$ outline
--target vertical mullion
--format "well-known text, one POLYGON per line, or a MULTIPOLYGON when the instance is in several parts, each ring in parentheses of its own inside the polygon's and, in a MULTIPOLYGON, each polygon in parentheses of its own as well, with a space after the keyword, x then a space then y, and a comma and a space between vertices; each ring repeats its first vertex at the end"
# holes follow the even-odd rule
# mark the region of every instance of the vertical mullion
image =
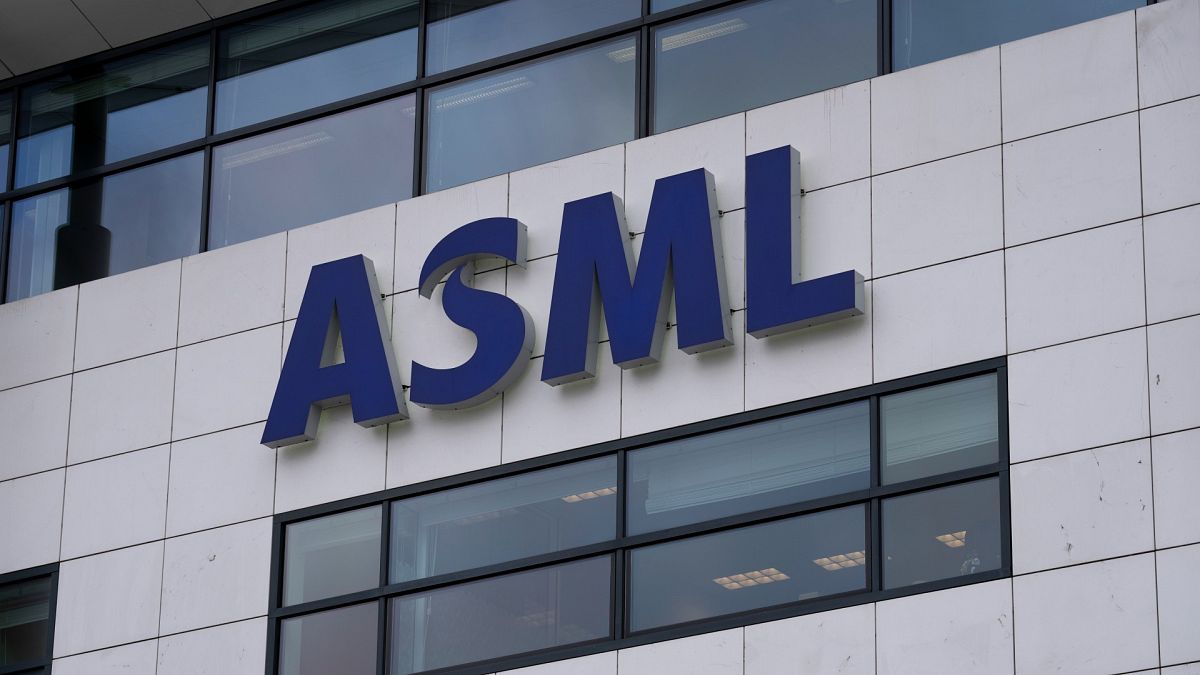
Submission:
MULTIPOLYGON (((637 66, 635 103, 637 108, 635 138, 643 138, 651 134, 651 123, 653 88, 651 65, 651 53, 653 46, 651 39, 651 29, 644 24, 639 30, 636 42, 636 62, 637 66)), ((648 0, 644 4, 648 7, 648 0)))
MULTIPOLYGON (((0 304, 7 302, 7 283, 8 261, 12 254, 11 249, 11 227, 14 201, 0 202, 4 207, 3 216, 0 220, 0 304)), ((20 95, 23 88, 13 87, 11 94, 11 111, 9 133, 9 155, 7 159, 7 176, 6 183, 0 186, 0 191, 7 190, 9 185, 15 185, 18 131, 18 119, 20 112, 20 95)))
MULTIPOLYGON (((380 554, 379 586, 386 586, 389 582, 389 570, 392 503, 385 501, 382 505, 382 526, 380 554)), ((383 675, 386 671, 387 622, 387 598, 381 598, 378 603, 377 666, 377 675, 383 675)))
POLYGON ((8 191, 9 186, 15 186, 15 178, 17 151, 18 127, 18 119, 20 112, 20 95, 24 88, 14 87, 11 92, 10 104, 11 108, 9 135, 9 155, 7 159, 7 178, 5 184, 0 184, 0 192, 8 191))
POLYGON ((12 201, 0 201, 0 207, 3 211, 0 215, 0 305, 7 301, 6 293, 8 262, 11 253, 10 240, 10 235, 12 216, 12 201))
MULTIPOLYGON (((204 159, 200 232, 200 252, 206 251, 210 249, 209 241, 212 179, 212 157, 213 147, 207 141, 204 150, 204 159)), ((215 28, 210 31, 210 66, 206 122, 206 141, 212 136, 215 130, 215 112, 218 58, 219 60, 219 30, 215 28)))
POLYGON ((892 72, 892 0, 878 0, 878 32, 879 36, 878 45, 879 52, 878 61, 879 75, 884 75, 892 72))
MULTIPOLYGON (((883 590, 883 565, 881 500, 877 497, 871 499, 868 509, 867 552, 869 575, 869 590, 876 592, 883 590)), ((872 396, 869 401, 870 447, 870 484, 872 489, 882 486, 882 457, 880 396, 872 396)))
MULTIPOLYGON (((625 550, 618 550, 613 555, 612 562, 613 568, 611 594, 611 624, 612 636, 616 639, 624 638, 626 625, 625 616, 626 581, 625 550)), ((617 457, 616 536, 618 540, 623 540, 627 533, 626 516, 628 486, 627 475, 627 450, 618 450, 617 457)))
POLYGON ((279 635, 281 621, 274 616, 274 610, 282 605, 282 596, 285 535, 284 525, 276 517, 272 524, 272 533, 271 554, 272 566, 270 570, 269 591, 269 611, 267 631, 267 648, 265 670, 265 675, 275 675, 278 663, 279 635))
POLYGON ((377 628, 376 671, 376 675, 385 675, 387 671, 387 645, 388 641, 387 620, 387 616, 388 598, 384 597, 378 600, 378 624, 377 628))
MULTIPOLYGON (((414 94, 414 131, 412 183, 411 196, 416 197, 424 193, 423 179, 424 137, 425 116, 424 105, 424 87, 418 87, 414 94)), ((429 0, 419 0, 418 17, 417 54, 417 77, 419 82, 426 76, 426 44, 429 0)))

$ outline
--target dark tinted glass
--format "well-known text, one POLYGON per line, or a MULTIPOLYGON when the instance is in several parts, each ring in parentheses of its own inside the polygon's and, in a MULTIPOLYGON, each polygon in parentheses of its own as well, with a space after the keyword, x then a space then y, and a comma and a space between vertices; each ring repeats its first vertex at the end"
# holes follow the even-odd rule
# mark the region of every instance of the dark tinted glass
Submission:
POLYGON ((209 44, 206 37, 163 47, 103 66, 101 72, 58 77, 29 87, 22 92, 17 147, 16 185, 24 186, 197 139, 205 134, 209 72, 209 44))
POLYGON ((51 582, 49 576, 0 586, 0 667, 8 666, 48 657, 50 644, 49 625, 51 582))
POLYGON ((434 89, 429 95, 426 140, 426 188, 434 191, 633 139, 636 124, 634 104, 636 71, 636 42, 631 38, 601 44, 434 89))
POLYGON ((996 374, 986 375, 887 396, 881 398, 883 463, 882 483, 889 484, 995 463, 999 456, 999 430, 996 374))
POLYGON ((651 12, 657 12, 684 6, 699 1, 697 0, 651 0, 651 12))
POLYGON ((1145 0, 1007 0, 1003 2, 992 0, 893 0, 893 69, 898 70, 961 54, 1146 5, 1145 0))
POLYGON ((8 300, 14 300, 197 253, 200 241, 203 177, 203 155, 196 153, 107 177, 102 180, 33 197, 13 204, 12 249, 9 271, 8 300))
POLYGON ((429 4, 429 21, 426 51, 426 69, 429 74, 434 74, 639 17, 641 12, 641 0, 454 0, 432 0, 429 4))
POLYGON ((284 620, 281 625, 279 655, 279 675, 375 675, 379 613, 379 603, 372 602, 284 620))
POLYGON ((418 0, 340 0, 317 3, 300 9, 253 20, 223 31, 220 38, 216 111, 216 131, 224 131, 356 96, 412 80, 416 74, 418 0))
POLYGON ((392 599, 390 610, 390 674, 399 675, 610 637, 611 559, 606 556, 511 574, 392 599))
POLYGON ((12 107, 11 95, 7 92, 0 93, 0 193, 8 189, 8 168, 11 139, 12 107))
POLYGON ((382 520, 382 505, 300 522, 288 525, 285 531, 285 550, 283 591, 283 605, 291 605, 354 592, 379 586, 382 520))
POLYGON ((885 588, 894 588, 999 569, 1001 562, 1001 509, 998 479, 992 478, 888 499, 883 501, 882 514, 885 588))
POLYGON ((870 426, 868 405, 866 401, 763 422, 641 449, 628 454, 629 488, 627 527, 631 535, 869 488, 870 477, 870 426))
POLYGON ((653 127, 656 133, 868 78, 878 73, 877 1, 871 0, 766 0, 743 4, 671 24, 654 32, 655 54, 654 109, 653 127))
POLYGON ((414 120, 413 99, 411 95, 308 122, 214 148, 209 246, 215 248, 241 242, 408 198, 412 192, 414 120))
POLYGON ((637 631, 867 588, 864 506, 854 506, 636 549, 631 554, 630 587, 630 629, 637 631))
POLYGON ((617 463, 614 455, 403 500, 392 504, 391 581, 395 583, 484 566, 609 540, 615 537, 617 496, 617 463))

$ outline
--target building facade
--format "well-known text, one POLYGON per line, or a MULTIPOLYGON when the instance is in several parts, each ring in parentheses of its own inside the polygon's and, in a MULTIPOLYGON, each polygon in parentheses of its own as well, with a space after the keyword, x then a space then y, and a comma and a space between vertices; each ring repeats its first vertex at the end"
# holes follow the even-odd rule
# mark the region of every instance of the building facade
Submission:
POLYGON ((1063 12, 975 3, 758 0, 467 3, 341 0, 243 7, 203 0, 131 35, 116 14, 75 2, 95 37, 52 48, 0 25, 0 278, 0 674, 291 675, 434 672, 551 674, 1200 673, 1200 507, 1190 493, 1200 476, 1200 1, 1080 3, 1063 12), (301 429, 276 433, 291 406, 301 429))

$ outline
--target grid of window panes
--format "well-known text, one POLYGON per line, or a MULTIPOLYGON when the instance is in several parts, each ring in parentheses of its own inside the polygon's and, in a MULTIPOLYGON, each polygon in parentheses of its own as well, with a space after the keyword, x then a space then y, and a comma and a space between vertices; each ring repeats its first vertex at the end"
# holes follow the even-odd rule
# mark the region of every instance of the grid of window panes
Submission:
POLYGON ((485 472, 440 489, 406 488, 276 518, 271 648, 273 671, 281 675, 412 673, 467 666, 487 672, 644 642, 996 578, 1009 575, 1005 367, 992 362, 661 433, 625 446, 588 448, 485 472))
POLYGON ((57 565, 0 575, 0 675, 37 675, 50 672, 54 626, 54 613, 57 583, 57 565))
POLYGON ((54 76, 0 80, 0 302, 10 301, 320 221, 798 96, 1142 5, 1148 0, 1022 0, 1010 3, 977 0, 318 0, 302 3, 283 0, 201 28, 194 36, 100 61, 90 57, 54 70, 54 76))

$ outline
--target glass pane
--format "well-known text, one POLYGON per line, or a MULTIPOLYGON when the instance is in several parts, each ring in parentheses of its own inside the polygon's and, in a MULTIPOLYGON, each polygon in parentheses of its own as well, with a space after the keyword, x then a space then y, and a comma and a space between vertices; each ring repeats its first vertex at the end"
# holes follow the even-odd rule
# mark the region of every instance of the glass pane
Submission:
POLYGON ((378 603, 372 602, 284 620, 281 625, 279 656, 279 675, 328 675, 335 672, 341 675, 374 675, 376 671, 379 607, 378 603))
POLYGON ((631 140, 635 132, 636 42, 631 38, 582 49, 435 89, 429 94, 428 111, 426 188, 434 191, 631 140))
POLYGON ((1001 2, 993 0, 893 0, 893 69, 899 70, 946 58, 1146 5, 1145 0, 1016 0, 1001 2))
POLYGON ((14 204, 8 299, 15 300, 197 253, 200 243, 203 179, 203 155, 196 153, 103 178, 102 182, 93 182, 36 196, 14 204))
POLYGON ((382 506, 366 508, 287 525, 285 532, 284 590, 283 605, 291 605, 351 593, 379 586, 382 524, 382 506))
POLYGON ((24 89, 21 98, 21 114, 18 127, 16 184, 21 187, 201 138, 205 134, 209 72, 209 42, 206 37, 162 47, 103 66, 100 73, 61 76, 24 89))
POLYGON ((858 505, 636 549, 631 554, 630 587, 630 629, 638 631, 867 588, 864 506, 858 505))
POLYGON ((641 0, 508 0, 501 2, 494 0, 431 0, 428 7, 429 19, 426 53, 426 67, 428 74, 434 74, 639 17, 641 13, 641 0))
POLYGON ((323 2, 292 11, 256 19, 226 30, 220 36, 215 130, 225 131, 400 84, 416 78, 418 0, 343 0, 323 2))
POLYGON ((0 192, 6 191, 8 184, 8 168, 11 137, 12 109, 12 103, 10 94, 6 92, 0 95, 0 192))
POLYGON ((651 12, 658 12, 684 6, 699 1, 697 0, 651 0, 651 12))
POLYGON ((884 463, 882 469, 882 483, 889 484, 995 463, 999 456, 999 429, 996 378, 995 373, 883 397, 881 401, 882 424, 881 428, 884 463))
POLYGON ((0 667, 49 657, 49 622, 51 581, 48 576, 0 586, 0 667))
POLYGON ((744 4, 678 22, 655 31, 654 132, 661 132, 872 77, 878 73, 877 1, 871 0, 768 0, 744 4))
POLYGON ((628 453, 629 488, 627 528, 632 535, 869 488, 870 476, 870 431, 869 404, 865 401, 763 422, 663 444, 628 453))
POLYGON ((1001 562, 1001 529, 999 479, 993 478, 884 500, 882 514, 884 558, 884 588, 893 588, 999 569, 1001 562))
POLYGON ((610 637, 611 587, 611 558, 606 556, 511 574, 396 598, 391 601, 390 641, 391 675, 399 675, 475 662, 514 654, 610 637))
POLYGON ((413 149, 415 108, 410 95, 214 148, 209 247, 218 248, 409 198, 412 192, 413 149))
POLYGON ((605 541, 615 537, 617 468, 616 456, 609 456, 403 500, 392 504, 391 581, 395 583, 484 566, 605 541))

